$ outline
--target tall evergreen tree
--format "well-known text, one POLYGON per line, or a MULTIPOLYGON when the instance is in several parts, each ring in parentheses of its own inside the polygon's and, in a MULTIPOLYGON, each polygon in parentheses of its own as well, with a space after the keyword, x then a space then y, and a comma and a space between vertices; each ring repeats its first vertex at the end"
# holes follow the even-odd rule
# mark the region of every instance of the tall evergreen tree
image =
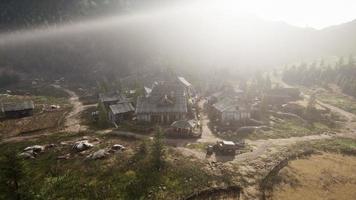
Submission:
POLYGON ((17 155, 16 151, 10 151, 4 153, 0 160, 0 199, 13 199, 17 200, 24 199, 29 199, 31 193, 28 190, 29 186, 26 182, 26 175, 24 172, 24 166, 22 161, 17 155))
POLYGON ((163 139, 163 135, 162 131, 160 127, 158 127, 154 136, 151 151, 152 164, 153 168, 154 169, 158 171, 163 167, 164 163, 164 148, 163 139))

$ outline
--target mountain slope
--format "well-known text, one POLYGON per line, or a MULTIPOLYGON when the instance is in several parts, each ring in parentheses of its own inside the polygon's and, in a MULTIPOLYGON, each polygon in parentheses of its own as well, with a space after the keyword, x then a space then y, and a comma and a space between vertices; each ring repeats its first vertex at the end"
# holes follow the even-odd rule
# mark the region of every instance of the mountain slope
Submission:
MULTIPOLYGON (((343 24, 320 30, 296 27, 280 22, 272 22, 249 16, 238 18, 232 18, 228 16, 221 16, 207 17, 202 15, 173 12, 152 13, 148 12, 132 12, 127 17, 101 18, 94 23, 93 20, 77 23, 73 22, 60 28, 50 26, 42 32, 25 31, 18 34, 9 34, 0 37, 0 67, 27 74, 57 78, 63 76, 70 76, 74 79, 96 79, 102 76, 124 76, 133 72, 148 70, 153 67, 175 67, 188 70, 196 69, 213 70, 220 68, 237 68, 247 70, 285 65, 291 62, 335 55, 339 56, 356 53, 356 21, 343 24), (5 37, 13 38, 6 43, 5 37), (26 40, 25 35, 30 36, 26 40)), ((6 27, 21 26, 18 16, 11 19, 11 12, 7 12, 7 21, 0 23, 0 27, 6 27)), ((65 18, 67 14, 54 6, 56 11, 53 20, 58 21, 61 17, 65 18)), ((94 12, 87 3, 82 9, 94 12)), ((47 12, 41 19, 39 23, 51 16, 47 12)), ((42 13, 45 6, 37 8, 37 12, 42 13)), ((34 14, 36 9, 29 4, 29 8, 34 14)), ((112 0, 108 3, 118 1, 112 0)), ((100 13, 96 8, 94 11, 100 13)))

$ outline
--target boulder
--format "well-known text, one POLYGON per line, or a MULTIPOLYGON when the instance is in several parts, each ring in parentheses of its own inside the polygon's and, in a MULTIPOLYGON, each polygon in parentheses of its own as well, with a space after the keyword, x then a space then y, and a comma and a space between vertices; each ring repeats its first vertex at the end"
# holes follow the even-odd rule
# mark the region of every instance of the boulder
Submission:
POLYGON ((106 158, 104 157, 107 157, 108 153, 105 149, 101 149, 87 156, 87 158, 90 158, 94 160, 106 158))
POLYGON ((76 150, 77 151, 83 151, 93 147, 94 145, 88 142, 88 140, 83 140, 75 142, 73 146, 72 145, 72 149, 76 150))
POLYGON ((40 145, 35 145, 27 147, 23 150, 25 151, 23 152, 32 151, 36 153, 39 153, 44 151, 45 149, 45 147, 40 145))
POLYGON ((124 145, 118 144, 114 144, 111 148, 111 149, 116 151, 117 150, 122 150, 122 151, 126 150, 126 147, 122 146, 124 145))
POLYGON ((20 157, 27 159, 34 159, 35 157, 35 153, 31 150, 32 151, 28 151, 20 153, 19 156, 20 157))

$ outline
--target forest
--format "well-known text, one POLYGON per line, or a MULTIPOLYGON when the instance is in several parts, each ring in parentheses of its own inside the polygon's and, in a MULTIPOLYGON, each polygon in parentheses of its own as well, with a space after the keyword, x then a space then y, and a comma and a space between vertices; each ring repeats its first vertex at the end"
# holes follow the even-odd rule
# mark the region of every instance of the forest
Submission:
POLYGON ((349 55, 348 57, 340 57, 338 62, 335 63, 335 65, 327 64, 323 59, 319 62, 315 61, 309 64, 303 63, 289 67, 286 67, 283 71, 283 80, 289 84, 294 84, 306 86, 312 86, 316 85, 326 87, 331 83, 338 85, 342 90, 346 94, 356 97, 356 64, 353 55, 349 55))

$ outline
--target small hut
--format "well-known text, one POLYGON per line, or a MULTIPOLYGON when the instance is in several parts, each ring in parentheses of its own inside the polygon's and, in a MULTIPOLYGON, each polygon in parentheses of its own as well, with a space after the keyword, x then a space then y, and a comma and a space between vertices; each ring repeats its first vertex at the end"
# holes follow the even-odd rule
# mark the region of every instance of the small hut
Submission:
POLYGON ((115 104, 109 106, 109 120, 113 123, 118 123, 122 121, 123 120, 129 119, 133 114, 135 109, 134 108, 130 102, 124 102, 115 104))
POLYGON ((128 98, 123 94, 122 94, 117 91, 113 91, 115 92, 100 93, 99 96, 99 102, 101 102, 105 107, 108 111, 110 105, 112 105, 116 104, 120 102, 129 102, 132 100, 128 98))
POLYGON ((5 117, 6 118, 19 118, 33 115, 34 105, 33 101, 22 101, 24 102, 8 103, 2 103, 1 110, 5 117))
POLYGON ((175 129, 173 130, 177 133, 190 134, 192 134, 197 125, 196 121, 192 120, 178 120, 180 121, 176 121, 171 124, 171 127, 175 129))

